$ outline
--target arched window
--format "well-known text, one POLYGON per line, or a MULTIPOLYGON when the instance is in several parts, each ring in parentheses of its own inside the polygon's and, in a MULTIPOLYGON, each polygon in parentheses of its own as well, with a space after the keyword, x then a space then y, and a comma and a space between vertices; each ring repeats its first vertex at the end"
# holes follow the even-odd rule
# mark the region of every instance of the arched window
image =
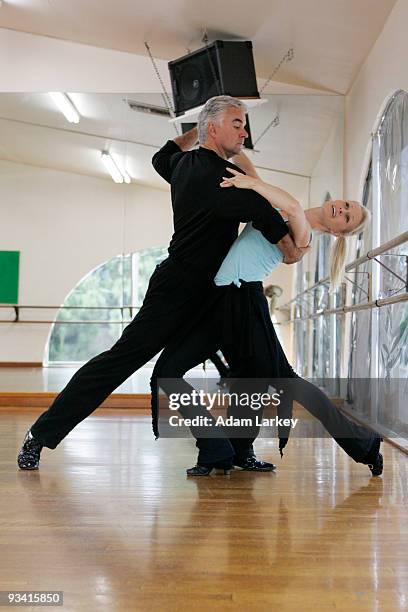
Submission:
POLYGON ((167 256, 167 249, 163 247, 142 250, 131 254, 119 255, 101 265, 84 277, 70 293, 64 301, 63 308, 58 313, 51 331, 46 351, 46 364, 64 363, 83 362, 111 347, 119 338, 123 329, 140 308, 147 289, 149 279, 156 265, 167 256))
MULTIPOLYGON (((404 91, 397 91, 389 102, 374 140, 373 153, 378 171, 375 197, 379 222, 377 226, 379 244, 383 244, 400 234, 408 231, 408 93, 404 91)), ((379 391, 378 404, 378 419, 381 424, 397 434, 407 437, 408 431, 408 413, 407 409, 408 383, 408 302, 402 302, 386 306, 378 310, 377 326, 373 326, 374 339, 378 346, 378 377, 386 382, 379 391)), ((385 298, 397 295, 406 291, 406 257, 408 253, 408 245, 406 243, 390 250, 390 254, 381 256, 381 261, 391 270, 396 273, 398 277, 382 266, 377 267, 377 279, 373 278, 373 284, 377 283, 379 295, 385 298)))
MULTIPOLYGON (((370 421, 377 422, 390 431, 405 437, 408 433, 408 415, 406 407, 406 399, 408 392, 408 302, 389 304, 378 309, 354 312, 352 316, 349 380, 349 389, 352 393, 354 383, 363 378, 367 380, 367 393, 360 396, 371 397, 373 401, 364 401, 353 407, 370 421), (375 388, 369 385, 369 379, 378 379, 379 383, 375 388)), ((359 240, 357 256, 389 241, 408 229, 408 92, 398 90, 388 102, 373 138, 372 157, 364 191, 364 202, 373 214, 371 232, 365 233, 364 242, 359 240)), ((367 300, 368 285, 364 287, 364 273, 370 270, 374 299, 395 296, 406 291, 406 269, 407 243, 388 251, 378 258, 389 270, 375 262, 359 267, 358 282, 361 288, 354 291, 353 300, 357 303, 367 300)))

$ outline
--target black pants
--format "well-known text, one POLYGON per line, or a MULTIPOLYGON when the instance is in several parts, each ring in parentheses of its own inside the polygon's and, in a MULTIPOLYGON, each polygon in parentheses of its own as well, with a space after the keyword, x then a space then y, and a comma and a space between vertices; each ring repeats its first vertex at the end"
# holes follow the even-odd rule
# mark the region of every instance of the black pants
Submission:
MULTIPOLYGON (((218 299, 211 309, 198 320, 187 336, 168 345, 157 362, 151 379, 154 426, 157 413, 157 380, 181 378, 190 369, 204 360, 206 356, 221 348, 228 356, 228 361, 239 359, 232 368, 242 376, 255 379, 251 391, 265 392, 271 382, 275 385, 277 379, 282 391, 282 410, 290 414, 293 401, 297 401, 310 413, 317 418, 346 453, 357 462, 369 464, 375 460, 381 439, 369 430, 354 423, 335 407, 326 395, 317 387, 297 376, 288 362, 274 330, 270 317, 267 301, 263 294, 262 283, 244 283, 240 289, 233 286, 218 289, 218 299)), ((245 456, 259 431, 252 430, 252 437, 229 439, 233 451, 239 456, 245 456)), ((199 463, 211 462, 211 458, 206 452, 202 452, 199 441, 199 463)), ((186 384, 181 390, 188 392, 190 387, 186 384)))
POLYGON ((230 372, 229 368, 226 366, 218 354, 219 353, 214 353, 210 355, 209 354, 208 358, 215 366, 219 373, 221 377, 222 378, 226 378, 230 372))
MULTIPOLYGON (((157 361, 150 380, 152 397, 153 427, 154 434, 158 437, 158 378, 160 378, 160 387, 169 395, 174 393, 183 394, 190 394, 193 389, 182 377, 189 369, 202 363, 209 357, 221 349, 229 364, 234 370, 238 367, 238 361, 239 357, 234 343, 221 346, 220 339, 223 335, 225 310, 225 293, 223 288, 214 287, 203 307, 196 313, 189 323, 180 328, 179 332, 167 346, 157 361), (165 378, 172 380, 161 380, 165 378)), ((234 448, 222 429, 216 427, 211 430, 193 426, 189 428, 196 440, 196 444, 199 449, 199 463, 205 463, 216 462, 231 458, 236 454, 234 448)), ((179 413, 185 418, 192 418, 196 416, 211 418, 205 406, 180 406, 179 413)))
MULTIPOLYGON (((93 412, 110 394, 134 372, 157 354, 171 338, 178 334, 185 324, 193 319, 203 300, 203 293, 210 292, 212 285, 196 284, 194 276, 172 258, 168 258, 157 267, 150 280, 147 292, 141 309, 135 318, 125 329, 121 337, 112 348, 93 358, 77 371, 63 391, 59 394, 48 410, 41 415, 31 428, 33 434, 45 447, 54 448, 79 423, 93 412)), ((203 447, 222 454, 228 446, 224 440, 204 440, 203 447)))

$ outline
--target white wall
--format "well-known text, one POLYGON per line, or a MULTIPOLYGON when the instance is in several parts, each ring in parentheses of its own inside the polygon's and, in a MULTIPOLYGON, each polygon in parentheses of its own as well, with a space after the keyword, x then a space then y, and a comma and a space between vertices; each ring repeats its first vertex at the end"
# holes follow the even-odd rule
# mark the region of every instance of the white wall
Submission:
POLYGON ((407 34, 408 12, 408 0, 399 0, 394 7, 380 35, 362 67, 351 89, 346 98, 345 135, 344 196, 350 199, 360 199, 363 174, 366 168, 366 159, 367 149, 370 144, 370 135, 375 126, 376 120, 385 99, 397 89, 404 89, 408 91, 408 39, 407 34))
POLYGON ((335 200, 343 197, 343 146, 344 124, 344 114, 340 113, 333 123, 333 126, 325 146, 313 170, 310 185, 310 202, 311 206, 321 205, 324 201, 328 191, 335 200))
MULTIPOLYGON (((167 245, 172 233, 172 216, 168 192, 131 185, 117 185, 111 181, 0 161, 0 250, 21 250, 19 303, 25 305, 59 305, 83 276, 93 269, 116 255, 154 246, 167 245)), ((0 325, 0 361, 42 361, 49 329, 48 325, 0 325)), ((55 312, 26 311, 26 318, 50 318, 55 312)))

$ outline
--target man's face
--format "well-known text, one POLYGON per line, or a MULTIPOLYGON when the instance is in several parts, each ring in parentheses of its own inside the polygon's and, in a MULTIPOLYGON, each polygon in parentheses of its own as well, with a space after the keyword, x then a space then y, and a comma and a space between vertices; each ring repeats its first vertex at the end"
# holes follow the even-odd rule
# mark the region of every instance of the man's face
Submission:
POLYGON ((245 129, 246 119, 245 114, 245 110, 233 107, 229 107, 221 117, 220 123, 211 123, 210 128, 212 136, 218 148, 224 153, 227 158, 239 153, 242 149, 244 141, 248 135, 245 129))

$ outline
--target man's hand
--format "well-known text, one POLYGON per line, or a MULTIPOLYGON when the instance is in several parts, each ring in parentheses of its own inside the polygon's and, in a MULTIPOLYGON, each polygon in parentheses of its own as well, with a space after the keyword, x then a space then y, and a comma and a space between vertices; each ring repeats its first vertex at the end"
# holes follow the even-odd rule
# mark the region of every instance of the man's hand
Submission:
POLYGON ((187 151, 197 144, 198 140, 198 136, 197 127, 195 127, 187 132, 173 139, 175 143, 179 146, 182 151, 187 151))
POLYGON ((301 248, 297 247, 290 236, 286 235, 276 244, 284 256, 284 263, 288 265, 291 264, 296 263, 301 260, 304 255, 311 247, 307 247, 301 248))

